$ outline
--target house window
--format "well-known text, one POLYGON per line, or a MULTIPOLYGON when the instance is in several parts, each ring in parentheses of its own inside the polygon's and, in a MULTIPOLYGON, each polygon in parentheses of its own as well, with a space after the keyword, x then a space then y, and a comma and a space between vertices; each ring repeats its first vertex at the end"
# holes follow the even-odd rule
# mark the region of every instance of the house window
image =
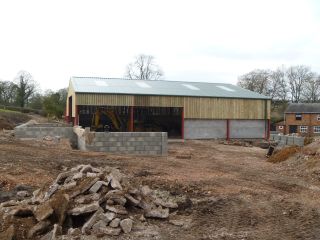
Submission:
POLYGON ((317 121, 320 121, 320 115, 317 115, 317 121))
POLYGON ((302 120, 302 114, 300 113, 298 113, 295 115, 296 119, 297 120, 302 120))
POLYGON ((308 130, 308 126, 300 126, 300 132, 302 133, 306 133, 308 130))
POLYGON ((320 126, 314 126, 314 133, 320 133, 320 126))
POLYGON ((282 130, 283 128, 283 126, 279 126, 278 128, 282 130))

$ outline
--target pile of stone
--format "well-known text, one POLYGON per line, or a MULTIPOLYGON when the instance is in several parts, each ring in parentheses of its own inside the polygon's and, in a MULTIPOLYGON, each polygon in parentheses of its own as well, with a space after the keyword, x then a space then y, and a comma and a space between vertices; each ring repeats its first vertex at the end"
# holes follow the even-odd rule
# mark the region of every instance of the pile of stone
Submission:
POLYGON ((12 200, 0 204, 0 214, 2 223, 7 226, 6 236, 12 232, 12 239, 14 239, 14 222, 19 218, 32 218, 34 223, 26 233, 24 237, 31 239, 57 239, 62 235, 72 236, 81 235, 94 235, 99 237, 106 235, 116 236, 123 233, 127 234, 131 232, 132 228, 136 221, 144 221, 148 218, 156 218, 165 219, 169 217, 169 210, 178 208, 178 203, 174 199, 167 195, 162 195, 146 186, 132 187, 127 177, 121 173, 118 169, 109 167, 101 168, 96 168, 89 165, 80 165, 67 171, 60 173, 48 190, 46 191, 39 189, 33 192, 33 196, 20 201, 12 200))

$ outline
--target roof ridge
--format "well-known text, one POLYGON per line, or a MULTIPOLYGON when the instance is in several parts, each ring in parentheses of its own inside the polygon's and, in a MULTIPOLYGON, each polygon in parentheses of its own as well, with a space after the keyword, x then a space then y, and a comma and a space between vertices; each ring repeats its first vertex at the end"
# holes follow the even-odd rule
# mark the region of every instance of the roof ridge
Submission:
POLYGON ((215 82, 195 81, 182 81, 176 80, 160 79, 156 80, 144 79, 131 79, 127 78, 105 77, 95 77, 75 76, 70 77, 73 78, 83 78, 100 79, 107 79, 111 80, 112 79, 123 80, 127 80, 132 81, 130 80, 137 81, 148 81, 152 82, 156 81, 165 82, 174 82, 191 83, 197 83, 214 84, 222 84, 234 86, 238 86, 237 85, 229 83, 215 82))

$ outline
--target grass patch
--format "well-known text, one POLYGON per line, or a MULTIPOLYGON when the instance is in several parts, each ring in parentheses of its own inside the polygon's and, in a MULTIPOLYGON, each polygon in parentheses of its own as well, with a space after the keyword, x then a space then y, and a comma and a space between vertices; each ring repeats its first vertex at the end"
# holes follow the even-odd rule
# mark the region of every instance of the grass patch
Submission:
POLYGON ((301 148, 297 146, 290 146, 282 149, 271 156, 267 161, 273 163, 277 163, 285 161, 290 157, 299 152, 301 148))
POLYGON ((4 112, 7 113, 18 113, 20 112, 6 109, 0 109, 0 113, 4 112))

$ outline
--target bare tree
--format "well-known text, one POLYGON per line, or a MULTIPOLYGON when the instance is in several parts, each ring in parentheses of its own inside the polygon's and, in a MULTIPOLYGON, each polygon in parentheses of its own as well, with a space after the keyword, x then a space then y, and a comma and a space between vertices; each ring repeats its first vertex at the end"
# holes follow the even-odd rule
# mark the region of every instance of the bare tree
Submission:
POLYGON ((36 84, 32 76, 29 72, 25 71, 19 71, 15 79, 16 84, 16 88, 17 92, 16 99, 18 105, 23 108, 27 104, 29 99, 36 91, 36 84))
POLYGON ((288 97, 288 92, 289 92, 287 79, 286 74, 284 67, 280 68, 279 68, 276 70, 271 72, 270 77, 270 83, 269 94, 268 94, 273 100, 277 100, 282 102, 286 102, 288 97))
POLYGON ((315 76, 311 78, 305 82, 305 85, 302 92, 302 95, 305 101, 310 102, 317 102, 319 101, 320 93, 320 76, 316 76, 315 72, 314 75, 315 76))
POLYGON ((309 67, 302 65, 299 65, 295 66, 291 66, 287 71, 287 76, 289 83, 290 90, 291 96, 291 101, 296 103, 301 102, 301 98, 303 89, 307 82, 311 80, 313 78, 314 74, 309 67))
POLYGON ((262 94, 268 94, 270 72, 270 70, 257 69, 255 70, 250 72, 239 77, 238 82, 239 86, 252 91, 262 94))
POLYGON ((161 78, 164 75, 163 72, 157 64, 155 64, 154 58, 153 56, 141 54, 135 58, 134 62, 128 64, 125 76, 130 79, 152 80, 157 80, 161 78))

